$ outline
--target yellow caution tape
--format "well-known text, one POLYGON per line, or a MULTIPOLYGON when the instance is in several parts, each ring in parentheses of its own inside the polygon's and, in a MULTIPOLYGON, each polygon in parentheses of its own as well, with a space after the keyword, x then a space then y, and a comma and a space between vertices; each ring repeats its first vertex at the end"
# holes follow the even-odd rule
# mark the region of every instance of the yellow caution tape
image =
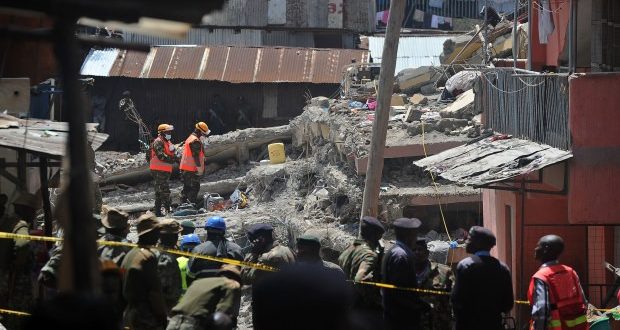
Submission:
POLYGON ((31 315, 31 314, 24 312, 17 311, 5 309, 0 309, 0 314, 4 314, 18 316, 26 317, 31 315))
MULTIPOLYGON (((239 266, 243 266, 265 271, 276 271, 276 268, 261 264, 242 261, 226 258, 215 257, 177 250, 163 248, 155 246, 149 246, 146 248, 150 248, 176 255, 208 260, 223 263, 239 266)), ((35 241, 58 242, 62 242, 63 238, 30 235, 14 234, 15 233, 0 232, 0 239, 18 239, 35 241)), ((137 244, 128 242, 122 242, 98 240, 96 244, 107 246, 116 246, 137 247, 137 244)))

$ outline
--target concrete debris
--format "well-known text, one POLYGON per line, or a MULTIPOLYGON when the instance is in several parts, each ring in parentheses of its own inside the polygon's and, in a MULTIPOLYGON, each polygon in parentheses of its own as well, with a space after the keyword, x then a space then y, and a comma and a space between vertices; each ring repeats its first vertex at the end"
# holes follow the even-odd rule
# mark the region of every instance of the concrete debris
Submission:
POLYGON ((424 105, 428 104, 428 98, 425 96, 421 94, 417 94, 418 93, 415 94, 409 98, 409 102, 414 105, 424 105))
POLYGON ((393 94, 391 100, 391 106, 403 106, 405 105, 405 101, 402 95, 397 94, 393 94))
POLYGON ((424 66, 414 69, 405 69, 401 71, 397 74, 395 78, 396 84, 398 88, 401 92, 409 94, 419 91, 422 86, 428 85, 435 82, 440 76, 440 71, 436 68, 429 66, 424 66))
POLYGON ((475 95, 473 90, 468 90, 457 97, 456 100, 445 108, 439 111, 442 118, 450 118, 467 119, 471 120, 478 113, 475 113, 474 103, 475 95))
POLYGON ((438 90, 435 86, 435 85, 434 81, 430 83, 420 87, 420 92, 424 95, 430 95, 435 94, 439 91, 438 90))

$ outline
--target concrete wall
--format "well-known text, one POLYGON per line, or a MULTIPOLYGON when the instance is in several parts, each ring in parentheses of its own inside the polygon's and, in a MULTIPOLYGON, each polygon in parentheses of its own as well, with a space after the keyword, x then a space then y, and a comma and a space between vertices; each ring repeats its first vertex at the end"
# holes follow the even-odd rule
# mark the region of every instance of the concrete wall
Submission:
POLYGON ((569 223, 574 224, 620 224, 620 206, 617 189, 620 185, 620 134, 620 115, 617 108, 620 103, 620 74, 587 74, 571 79, 569 84, 570 92, 570 118, 569 122, 572 138, 572 150, 574 157, 570 163, 570 185, 568 197, 570 207, 568 211, 569 223))
MULTIPOLYGON (((539 29, 540 15, 542 11, 538 9, 539 5, 533 5, 530 31, 529 33, 532 47, 532 70, 541 71, 544 66, 560 66, 559 58, 567 41, 566 36, 568 29, 568 24, 570 13, 570 1, 560 2, 550 1, 551 12, 551 17, 555 27, 554 31, 548 36, 548 42, 542 45, 539 40, 539 29)), ((540 3, 540 1, 535 1, 536 4, 540 3)), ((535 2, 531 0, 530 3, 535 2)))

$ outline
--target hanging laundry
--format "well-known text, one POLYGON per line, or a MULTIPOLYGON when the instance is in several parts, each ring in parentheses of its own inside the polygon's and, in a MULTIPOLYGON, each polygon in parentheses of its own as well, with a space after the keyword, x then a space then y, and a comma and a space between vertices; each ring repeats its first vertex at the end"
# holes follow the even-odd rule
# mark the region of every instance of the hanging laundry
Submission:
POLYGON ((424 15, 425 15, 424 11, 416 9, 414 13, 413 19, 416 23, 417 22, 423 23, 424 21, 424 15))
POLYGON ((442 8, 443 6, 443 0, 430 0, 429 2, 429 6, 431 7, 438 8, 442 8))
POLYGON ((540 44, 548 44, 548 37, 555 29, 554 23, 552 18, 550 5, 549 0, 540 0, 539 5, 537 9, 538 13, 539 40, 540 44))
POLYGON ((431 28, 435 28, 435 29, 439 28, 439 20, 440 16, 434 15, 432 15, 431 22, 431 28))

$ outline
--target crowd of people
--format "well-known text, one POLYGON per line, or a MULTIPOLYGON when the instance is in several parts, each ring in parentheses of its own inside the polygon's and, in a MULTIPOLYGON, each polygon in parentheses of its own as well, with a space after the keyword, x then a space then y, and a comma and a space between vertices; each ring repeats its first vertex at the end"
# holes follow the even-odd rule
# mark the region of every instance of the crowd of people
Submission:
MULTIPOLYGON (((112 328, 147 329, 234 329, 237 325, 243 288, 248 288, 252 303, 252 320, 254 329, 504 329, 504 318, 513 308, 514 300, 511 275, 509 268, 489 253, 496 243, 494 234, 486 228, 473 226, 469 231, 465 249, 471 256, 460 261, 453 272, 452 267, 429 260, 428 243, 416 235, 422 222, 414 218, 399 218, 390 223, 396 240, 383 248, 385 225, 374 217, 365 217, 360 221, 361 235, 332 262, 322 259, 320 238, 309 234, 297 236, 292 249, 274 239, 274 229, 270 224, 260 223, 246 227, 248 252, 227 237, 226 220, 218 216, 209 217, 205 224, 206 237, 196 235, 194 222, 161 218, 148 211, 137 220, 137 247, 120 244, 100 244, 97 253, 101 263, 101 294, 106 303, 106 321, 112 328), (176 254, 174 250, 192 252, 191 256, 176 254)), ((575 271, 557 261, 565 245, 559 236, 549 235, 540 239, 534 254, 543 265, 532 278, 528 297, 532 306, 531 329, 587 329, 585 314, 586 302, 575 271)), ((0 239, 1 272, 0 308, 31 313, 35 302, 43 303, 59 296, 62 244, 57 243, 47 258, 33 254, 35 242, 25 239, 0 239), (46 259, 40 270, 34 265, 46 259)), ((0 228, 3 232, 27 234, 39 206, 34 196, 25 194, 13 202, 18 217, 2 217, 0 228)), ((107 206, 100 220, 100 240, 108 242, 127 242, 129 214, 107 206)), ((9 329, 36 328, 36 319, 8 315, 1 322, 9 329)))

